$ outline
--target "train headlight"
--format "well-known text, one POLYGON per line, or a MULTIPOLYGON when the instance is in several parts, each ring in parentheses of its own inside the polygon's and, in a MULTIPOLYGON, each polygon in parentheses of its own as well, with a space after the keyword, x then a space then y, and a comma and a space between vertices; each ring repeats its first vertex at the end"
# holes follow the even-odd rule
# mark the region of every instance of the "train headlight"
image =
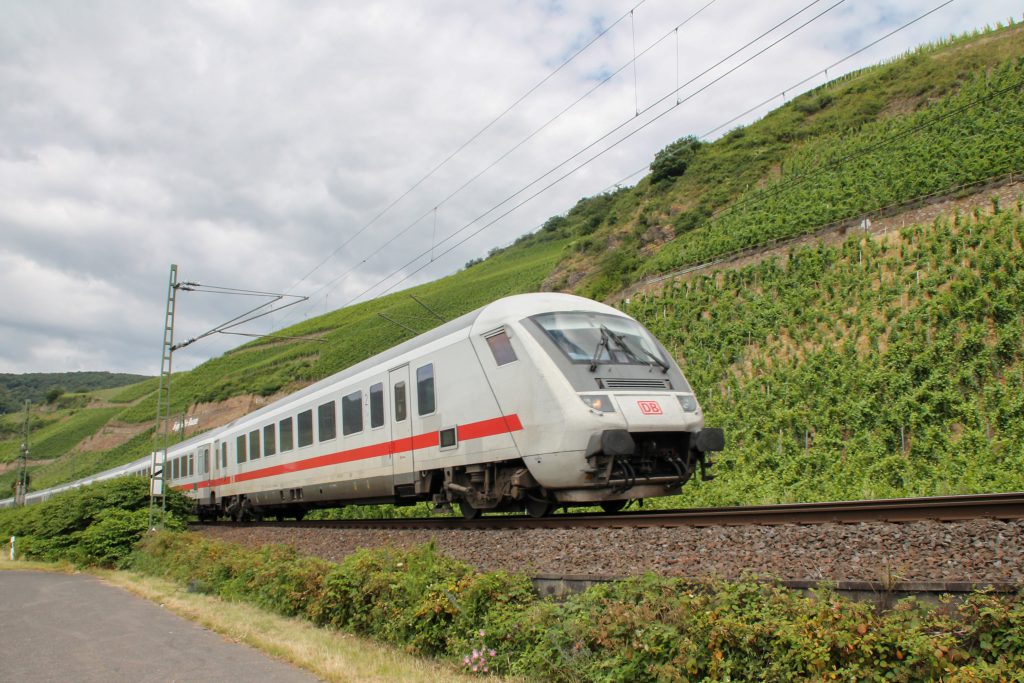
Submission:
POLYGON ((604 395, 581 395, 580 397, 583 402, 594 411, 605 413, 613 413, 615 410, 608 396, 604 395))
POLYGON ((692 395, 676 395, 684 412, 696 412, 698 408, 696 398, 692 395))

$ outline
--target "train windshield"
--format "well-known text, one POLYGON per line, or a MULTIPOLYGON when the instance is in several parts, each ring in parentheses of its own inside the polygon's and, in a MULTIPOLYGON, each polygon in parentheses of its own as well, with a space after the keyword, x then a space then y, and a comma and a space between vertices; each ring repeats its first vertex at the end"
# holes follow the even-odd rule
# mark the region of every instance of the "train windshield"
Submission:
POLYGON ((629 318, 597 313, 576 311, 547 313, 530 317, 574 363, 609 364, 635 364, 652 365, 668 370, 668 362, 651 336, 641 325, 629 318))

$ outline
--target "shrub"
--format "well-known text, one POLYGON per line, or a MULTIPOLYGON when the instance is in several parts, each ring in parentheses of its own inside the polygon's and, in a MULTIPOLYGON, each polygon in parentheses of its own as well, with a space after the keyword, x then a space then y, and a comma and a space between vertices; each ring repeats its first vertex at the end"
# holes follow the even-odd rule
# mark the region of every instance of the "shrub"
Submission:
MULTIPOLYGON (((148 481, 138 477, 122 477, 65 492, 39 504, 0 511, 0 535, 18 537, 22 554, 27 557, 50 561, 66 560, 81 565, 120 566, 129 555, 134 545, 146 532, 149 519, 148 506, 149 502, 148 481)), ((177 529, 184 528, 184 519, 192 504, 180 493, 172 492, 168 497, 168 527, 177 529)))
POLYGON ((779 587, 753 582, 697 582, 649 575, 598 586, 558 604, 536 598, 526 577, 482 572, 438 554, 431 544, 411 550, 364 549, 335 564, 300 556, 292 549, 276 546, 254 550, 181 533, 148 535, 132 558, 135 569, 185 582, 191 588, 255 604, 406 647, 413 652, 445 656, 471 671, 524 675, 546 681, 777 680, 1009 680, 1024 668, 1024 595, 1003 598, 979 592, 962 603, 928 607, 908 598, 887 611, 841 598, 825 589, 810 597, 779 587))
POLYGON ((652 183, 662 180, 683 175, 686 171, 697 152, 705 144, 698 138, 691 135, 682 138, 672 143, 657 153, 650 167, 652 183))

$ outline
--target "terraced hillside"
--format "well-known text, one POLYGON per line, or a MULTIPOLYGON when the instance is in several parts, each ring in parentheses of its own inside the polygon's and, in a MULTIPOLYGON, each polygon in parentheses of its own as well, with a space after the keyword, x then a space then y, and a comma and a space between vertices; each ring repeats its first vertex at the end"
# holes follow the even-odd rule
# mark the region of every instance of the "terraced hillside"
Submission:
MULTIPOLYGON (((626 309, 656 331, 676 352, 706 405, 709 423, 725 426, 731 437, 715 482, 689 489, 687 503, 755 502, 1020 488, 1021 302, 1021 221, 1019 200, 992 202, 987 191, 964 200, 967 212, 867 239, 859 235, 839 244, 794 248, 791 254, 715 273, 668 280, 663 290, 632 297, 626 309)), ((759 121, 708 144, 686 135, 654 158, 651 174, 635 187, 582 200, 565 215, 551 218, 541 230, 451 276, 414 289, 413 294, 449 319, 506 294, 547 288, 611 299, 646 275, 670 271, 926 194, 947 192, 981 179, 1024 170, 1024 31, 1013 25, 928 45, 886 64, 858 72, 798 97, 759 121)), ((317 341, 255 340, 174 378, 173 413, 196 417, 205 430, 278 395, 330 374, 408 337, 410 332, 379 317, 381 313, 419 331, 439 323, 405 293, 398 293, 303 322, 284 332, 317 341)), ((35 487, 107 467, 147 451, 155 411, 152 380, 105 396, 61 424, 39 424, 40 451, 60 458, 33 471, 35 487), (85 441, 86 431, 96 428, 107 436, 85 441)), ((9 455, 9 445, 0 441, 0 459, 9 455)), ((0 491, 14 478, 0 473, 0 491)))
POLYGON ((686 489, 686 504, 781 502, 1018 490, 1024 486, 1024 232, 1023 197, 1019 195, 1011 207, 994 206, 868 237, 854 235, 838 246, 803 247, 747 267, 682 278, 666 284, 660 293, 635 297, 624 307, 673 348, 693 385, 700 388, 709 419, 725 428, 731 440, 715 481, 686 489))

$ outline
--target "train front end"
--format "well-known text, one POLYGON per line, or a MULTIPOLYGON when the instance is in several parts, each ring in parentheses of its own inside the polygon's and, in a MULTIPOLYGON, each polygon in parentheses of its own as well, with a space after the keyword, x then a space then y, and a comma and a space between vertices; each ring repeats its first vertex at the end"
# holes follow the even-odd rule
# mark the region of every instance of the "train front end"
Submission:
POLYGON ((667 351, 640 323, 613 308, 586 299, 565 295, 547 295, 544 310, 518 319, 519 341, 533 368, 496 389, 502 403, 522 416, 525 429, 516 439, 525 464, 549 500, 558 505, 600 505, 613 511, 629 500, 675 494, 695 473, 710 479, 711 454, 725 447, 721 429, 705 427, 700 404, 684 375, 667 351))

